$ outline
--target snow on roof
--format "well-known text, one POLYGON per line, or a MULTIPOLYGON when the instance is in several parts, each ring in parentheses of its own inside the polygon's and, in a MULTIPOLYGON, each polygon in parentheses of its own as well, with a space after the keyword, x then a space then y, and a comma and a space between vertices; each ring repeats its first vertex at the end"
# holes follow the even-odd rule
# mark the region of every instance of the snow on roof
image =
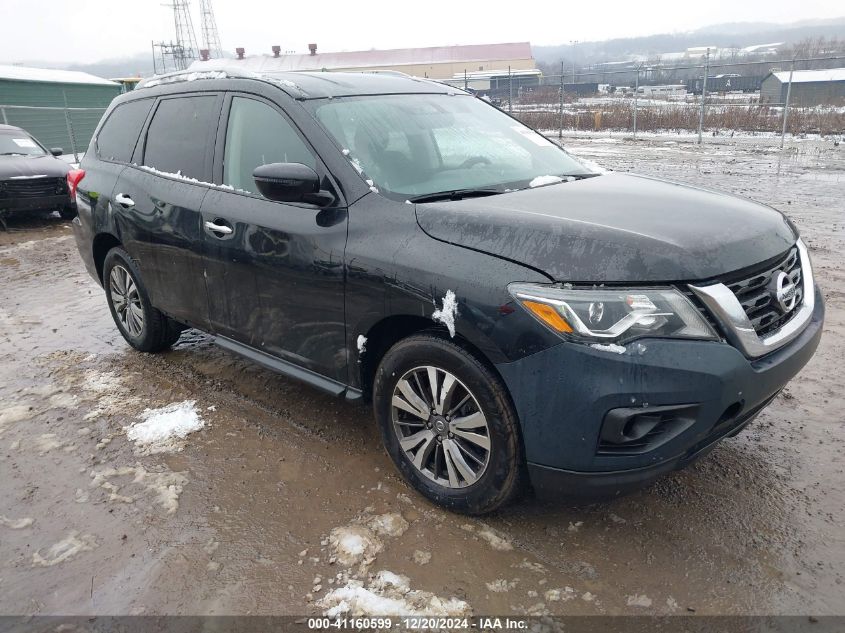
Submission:
MULTIPOLYGON (((827 82, 836 81, 845 81, 845 68, 834 68, 836 69, 813 70, 808 70, 794 71, 792 79, 793 83, 827 82)), ((785 83, 789 82, 790 71, 781 71, 772 73, 780 82, 785 83)))
POLYGON ((237 63, 254 72, 302 71, 328 69, 358 68, 409 65, 521 59, 532 59, 531 45, 527 42, 483 45, 464 45, 433 47, 320 53, 314 54, 283 55, 277 58, 269 55, 250 56, 243 60, 237 60, 237 63))
MULTIPOLYGON (((465 76, 469 79, 479 79, 507 77, 509 73, 508 68, 485 71, 461 72, 453 74, 453 79, 463 79, 465 76)), ((524 70, 511 70, 510 75, 514 77, 535 76, 541 75, 542 71, 538 69, 528 69, 524 70)))
POLYGON ((752 53, 759 52, 783 46, 785 42, 773 42, 775 43, 762 44, 754 45, 745 47, 740 50, 743 52, 748 53, 752 53))
POLYGON ((24 81, 57 83, 74 84, 101 85, 118 86, 114 82, 83 72, 52 69, 33 68, 29 67, 9 65, 0 65, 0 79, 24 81))

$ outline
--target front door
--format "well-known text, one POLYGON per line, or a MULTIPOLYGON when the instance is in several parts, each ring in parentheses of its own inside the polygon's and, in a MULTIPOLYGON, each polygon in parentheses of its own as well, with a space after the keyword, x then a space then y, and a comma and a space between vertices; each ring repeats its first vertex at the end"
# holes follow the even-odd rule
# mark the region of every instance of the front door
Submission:
POLYGON ((325 168, 288 118, 277 105, 257 97, 231 94, 226 100, 217 148, 222 147, 222 188, 210 189, 202 203, 203 237, 210 320, 214 332, 343 383, 347 381, 344 311, 344 275, 343 258, 347 231, 346 210, 337 204, 323 209, 312 205, 274 202, 261 197, 251 175, 259 165, 277 162, 294 162, 309 165, 320 175, 325 188, 333 189, 325 168))

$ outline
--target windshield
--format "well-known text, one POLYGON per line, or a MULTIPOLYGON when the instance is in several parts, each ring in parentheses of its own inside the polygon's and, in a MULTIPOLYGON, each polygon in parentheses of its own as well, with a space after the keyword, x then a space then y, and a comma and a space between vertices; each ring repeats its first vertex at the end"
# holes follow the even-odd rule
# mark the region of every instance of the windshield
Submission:
POLYGON ((45 150, 33 139, 25 133, 18 131, 3 132, 0 132, 0 155, 18 155, 41 156, 46 154, 45 150))
POLYGON ((413 94, 352 97, 309 102, 315 117, 334 139, 354 166, 386 196, 403 200, 451 190, 488 189, 503 191, 560 181, 553 177, 594 174, 549 140, 493 107, 471 96, 436 94, 413 94))

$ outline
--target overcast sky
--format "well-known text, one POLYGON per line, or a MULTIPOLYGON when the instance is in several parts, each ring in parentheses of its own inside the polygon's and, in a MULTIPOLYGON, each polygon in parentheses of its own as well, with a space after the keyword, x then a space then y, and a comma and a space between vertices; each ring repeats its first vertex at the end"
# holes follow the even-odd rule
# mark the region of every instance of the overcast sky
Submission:
MULTIPOLYGON (((686 0, 576 2, 564 0, 519 3, 393 0, 321 0, 315 1, 265 0, 213 0, 223 47, 229 50, 242 45, 249 53, 270 52, 271 44, 305 54, 308 42, 317 42, 321 51, 328 51, 519 41, 543 45, 691 30, 711 24, 744 21, 788 22, 806 19, 841 17, 845 12, 841 0, 686 0)), ((152 40, 173 39, 172 11, 157 0, 0 0, 0 14, 5 22, 0 39, 0 63, 40 60, 55 62, 93 62, 148 51, 152 40)), ((198 0, 192 0, 195 32, 200 38, 198 0)))

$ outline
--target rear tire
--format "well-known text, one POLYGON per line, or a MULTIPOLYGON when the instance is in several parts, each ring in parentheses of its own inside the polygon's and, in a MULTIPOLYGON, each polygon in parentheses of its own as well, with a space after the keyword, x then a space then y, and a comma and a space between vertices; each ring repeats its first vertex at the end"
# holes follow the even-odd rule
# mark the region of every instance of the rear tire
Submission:
POLYGON ((177 341, 184 327, 168 318, 151 304, 148 293, 142 281, 139 269, 126 251, 119 247, 114 247, 106 256, 103 268, 103 284, 111 314, 121 334, 130 346, 139 351, 153 353, 168 349, 177 341))
POLYGON ((474 515, 489 513, 514 499, 520 491, 524 467, 517 418, 506 389, 498 377, 472 354, 452 342, 432 334, 419 334, 400 341, 385 354, 376 373, 373 391, 374 412, 386 450, 402 475, 412 486, 432 501, 453 511, 474 515))

